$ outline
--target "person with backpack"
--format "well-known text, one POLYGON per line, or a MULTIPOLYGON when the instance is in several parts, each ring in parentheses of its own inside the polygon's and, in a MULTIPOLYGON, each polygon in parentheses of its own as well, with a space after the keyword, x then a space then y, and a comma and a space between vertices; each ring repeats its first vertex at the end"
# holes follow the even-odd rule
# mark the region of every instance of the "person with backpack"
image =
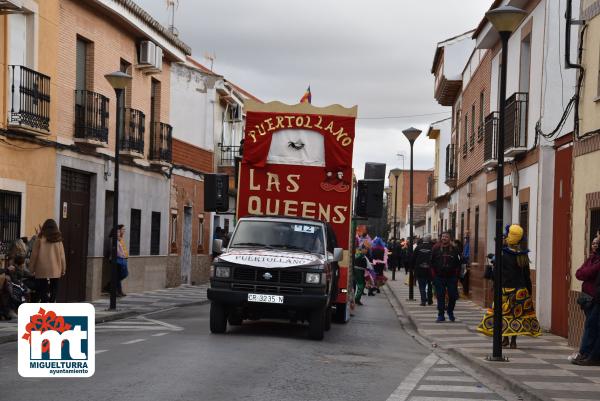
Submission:
POLYGON ((458 296, 458 281, 461 265, 461 258, 459 252, 451 241, 449 232, 444 232, 441 236, 439 243, 432 248, 431 269, 433 276, 433 282, 435 287, 437 300, 438 314, 436 322, 445 322, 445 312, 447 312, 449 320, 455 322, 454 310, 458 296), (448 295, 448 305, 446 305, 446 292, 448 295))
POLYGON ((413 254, 412 261, 413 270, 415 273, 415 277, 418 283, 421 299, 420 306, 433 305, 433 298, 431 264, 432 252, 433 244, 431 240, 431 235, 425 235, 422 240, 417 246, 413 254))

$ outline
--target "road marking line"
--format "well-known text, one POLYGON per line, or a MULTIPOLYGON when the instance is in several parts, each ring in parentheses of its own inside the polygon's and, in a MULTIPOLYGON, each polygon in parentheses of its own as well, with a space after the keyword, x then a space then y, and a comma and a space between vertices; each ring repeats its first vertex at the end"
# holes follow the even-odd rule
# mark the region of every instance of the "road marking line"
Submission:
POLYGON ((154 336, 158 337, 163 336, 169 334, 168 332, 161 332, 163 333, 158 333, 151 335, 154 336))
POLYGON ((97 350, 96 349, 95 354, 98 354, 103 353, 109 351, 107 350, 97 350))
POLYGON ((439 361, 439 357, 432 353, 423 360, 404 380, 389 397, 386 401, 406 401, 411 392, 415 389, 420 381, 427 373, 429 369, 439 361))
POLYGON ((145 316, 141 316, 138 318, 148 321, 153 322, 157 324, 170 329, 170 330, 177 331, 182 331, 183 327, 178 326, 174 325, 161 321, 149 318, 145 316))
POLYGON ((126 345, 142 342, 147 340, 145 339, 134 339, 136 340, 132 340, 125 342, 121 343, 122 345, 126 345))

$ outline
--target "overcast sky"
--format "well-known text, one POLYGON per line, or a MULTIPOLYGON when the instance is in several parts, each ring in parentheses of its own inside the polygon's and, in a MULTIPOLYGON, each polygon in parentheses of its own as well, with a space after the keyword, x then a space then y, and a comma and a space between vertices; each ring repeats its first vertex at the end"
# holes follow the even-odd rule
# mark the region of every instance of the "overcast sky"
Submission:
MULTIPOLYGON (((312 104, 322 106, 337 103, 347 106, 358 105, 359 118, 357 122, 354 163, 357 175, 361 179, 365 161, 386 162, 389 168, 402 167, 402 159, 396 155, 403 152, 406 156, 405 166, 409 168, 409 146, 401 131, 411 126, 426 130, 430 123, 450 116, 449 108, 439 106, 433 97, 433 78, 430 71, 437 42, 475 28, 491 4, 492 0, 267 0, 180 0, 175 16, 175 24, 182 40, 192 47, 194 57, 206 65, 211 63, 203 58, 206 53, 216 54, 213 70, 265 101, 278 100, 291 104, 298 102, 310 83, 312 94, 312 104)), ((423 134, 415 144, 415 168, 433 168, 433 142, 423 134)), ((134 0, 167 27, 170 21, 165 0, 134 0)))

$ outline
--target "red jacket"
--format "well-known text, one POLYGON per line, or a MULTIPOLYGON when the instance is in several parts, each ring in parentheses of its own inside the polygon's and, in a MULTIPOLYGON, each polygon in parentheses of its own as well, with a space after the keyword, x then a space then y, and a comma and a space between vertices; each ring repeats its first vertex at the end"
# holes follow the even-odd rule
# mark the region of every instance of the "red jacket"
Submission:
POLYGON ((600 255, 596 254, 591 254, 588 258, 576 272, 576 278, 581 281, 583 281, 582 287, 582 291, 593 297, 597 296, 596 295, 596 288, 595 286, 597 278, 600 273, 600 255))

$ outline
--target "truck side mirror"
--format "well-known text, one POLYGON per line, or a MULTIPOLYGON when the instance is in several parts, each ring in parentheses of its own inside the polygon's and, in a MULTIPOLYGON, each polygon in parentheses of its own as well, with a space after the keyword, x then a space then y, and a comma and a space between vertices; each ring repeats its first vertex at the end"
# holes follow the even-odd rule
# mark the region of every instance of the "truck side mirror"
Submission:
POLYGON ((223 253, 223 240, 221 239, 214 239, 213 242, 213 253, 219 254, 223 253))
POLYGON ((338 262, 342 260, 343 256, 343 249, 341 248, 334 248, 333 253, 333 260, 334 262, 338 262))

